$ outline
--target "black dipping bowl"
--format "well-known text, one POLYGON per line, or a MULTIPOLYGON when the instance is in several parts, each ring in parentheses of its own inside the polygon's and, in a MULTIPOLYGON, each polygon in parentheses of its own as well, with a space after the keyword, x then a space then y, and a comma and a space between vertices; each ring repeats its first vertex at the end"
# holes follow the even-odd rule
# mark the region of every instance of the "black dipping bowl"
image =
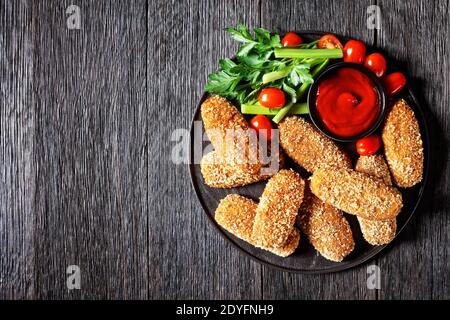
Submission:
POLYGON ((318 75, 316 79, 310 88, 307 100, 308 107, 311 120, 316 127, 324 134, 330 138, 340 142, 352 142, 369 135, 376 131, 383 121, 384 119, 387 107, 387 98, 382 84, 378 78, 369 70, 359 64, 344 62, 340 62, 331 65, 318 75), (373 83, 378 93, 378 99, 380 107, 380 111, 377 118, 369 129, 356 135, 349 137, 344 137, 333 134, 326 128, 321 119, 319 114, 316 109, 316 98, 319 85, 322 80, 327 78, 333 74, 337 69, 350 68, 355 69, 366 75, 373 83))

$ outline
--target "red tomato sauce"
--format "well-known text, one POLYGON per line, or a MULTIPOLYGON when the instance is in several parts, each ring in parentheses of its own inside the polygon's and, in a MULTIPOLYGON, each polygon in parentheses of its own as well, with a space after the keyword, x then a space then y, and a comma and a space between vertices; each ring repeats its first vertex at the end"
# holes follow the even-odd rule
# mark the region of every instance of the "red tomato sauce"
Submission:
POLYGON ((316 108, 321 119, 325 127, 332 133, 338 136, 345 137, 350 137, 362 133, 371 127, 376 120, 380 110, 377 91, 375 86, 368 76, 357 70, 350 68, 343 68, 338 70, 329 77, 320 82, 317 93, 316 108))

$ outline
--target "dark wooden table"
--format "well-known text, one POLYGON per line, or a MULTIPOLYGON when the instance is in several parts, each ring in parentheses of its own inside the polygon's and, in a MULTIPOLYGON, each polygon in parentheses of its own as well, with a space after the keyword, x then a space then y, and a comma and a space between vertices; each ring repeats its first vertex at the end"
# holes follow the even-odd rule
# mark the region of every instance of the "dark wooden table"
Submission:
POLYGON ((1 0, 0 9, 0 298, 179 299, 183 298, 268 299, 341 299, 450 298, 450 231, 448 145, 450 120, 449 1, 336 1, 222 1, 143 0, 139 1, 53 1, 1 0), (308 276, 276 271, 249 260, 219 236, 207 220, 191 187, 186 165, 174 165, 171 160, 173 129, 187 129, 206 81, 207 74, 215 69, 219 58, 233 55, 236 47, 222 29, 239 21, 251 27, 260 26, 279 32, 295 29, 325 30, 361 39, 399 61, 427 114, 430 127, 433 153, 430 187, 420 209, 401 236, 383 253, 368 263, 348 271, 330 275, 308 276), (367 7, 374 4, 381 8, 381 30, 367 29, 367 7), (80 266, 81 290, 69 290, 66 285, 68 265, 80 266), (367 267, 372 264, 380 266, 381 290, 367 288, 367 267), (72 3, 80 7, 81 29, 68 29, 66 10, 72 3))

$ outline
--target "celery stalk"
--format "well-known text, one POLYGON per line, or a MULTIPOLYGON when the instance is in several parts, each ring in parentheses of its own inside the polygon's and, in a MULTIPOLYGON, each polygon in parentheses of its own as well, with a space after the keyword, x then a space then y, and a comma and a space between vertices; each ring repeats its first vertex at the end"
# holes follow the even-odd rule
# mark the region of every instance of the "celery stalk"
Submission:
MULTIPOLYGON (((257 103, 258 104, 242 104, 241 107, 241 112, 244 114, 260 114, 268 116, 274 116, 280 111, 277 109, 270 109, 262 106, 257 103)), ((308 107, 306 102, 302 103, 291 104, 290 102, 291 106, 289 112, 289 114, 308 114, 308 107)))
POLYGON ((262 78, 262 83, 265 84, 281 79, 285 77, 289 74, 291 70, 288 68, 285 69, 280 71, 275 71, 268 73, 264 74, 262 78))
POLYGON ((343 57, 343 53, 342 49, 307 49, 285 48, 275 48, 274 52, 276 58, 293 58, 297 59, 302 58, 313 58, 322 59, 341 58, 343 57))

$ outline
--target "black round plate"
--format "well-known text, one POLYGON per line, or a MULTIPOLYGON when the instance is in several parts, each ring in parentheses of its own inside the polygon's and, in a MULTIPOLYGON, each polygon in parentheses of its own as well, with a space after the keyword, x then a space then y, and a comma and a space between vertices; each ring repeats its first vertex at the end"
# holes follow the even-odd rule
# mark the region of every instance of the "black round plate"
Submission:
MULTIPOLYGON (((210 188, 204 182, 200 170, 200 165, 195 163, 194 158, 196 154, 194 147, 200 148, 194 144, 196 134, 201 138, 204 133, 204 129, 201 123, 200 106, 208 96, 205 92, 195 111, 191 127, 190 156, 189 170, 195 192, 208 218, 221 235, 237 248, 254 260, 269 266, 286 271, 309 274, 327 273, 340 271, 354 267, 370 259, 387 246, 372 246, 363 239, 356 217, 345 214, 351 226, 355 242, 355 249, 343 262, 337 263, 325 259, 314 249, 303 234, 299 246, 294 254, 286 258, 279 257, 268 252, 254 247, 229 233, 220 227, 214 220, 214 213, 220 200, 229 194, 236 193, 257 200, 261 195, 267 181, 260 182, 247 186, 229 189, 222 189, 210 188)), ((423 142, 425 159, 423 181, 414 187, 406 189, 399 189, 402 193, 404 206, 397 219, 398 228, 397 235, 402 231, 418 207, 427 183, 429 170, 429 134, 424 114, 422 109, 410 88, 406 87, 400 95, 394 98, 404 98, 414 111, 420 127, 423 142)), ((326 33, 313 31, 299 31, 303 38, 309 41, 317 39, 326 33)), ((358 156, 355 151, 353 143, 338 143, 348 151, 354 164, 358 156)), ((288 159, 285 166, 293 168, 305 178, 309 176, 304 170, 288 159)), ((202 142, 201 151, 210 143, 202 142)), ((374 48, 368 47, 368 52, 374 52, 374 48)), ((388 61, 388 67, 394 65, 392 61, 388 61)), ((340 36, 340 40, 349 40, 340 36)))

